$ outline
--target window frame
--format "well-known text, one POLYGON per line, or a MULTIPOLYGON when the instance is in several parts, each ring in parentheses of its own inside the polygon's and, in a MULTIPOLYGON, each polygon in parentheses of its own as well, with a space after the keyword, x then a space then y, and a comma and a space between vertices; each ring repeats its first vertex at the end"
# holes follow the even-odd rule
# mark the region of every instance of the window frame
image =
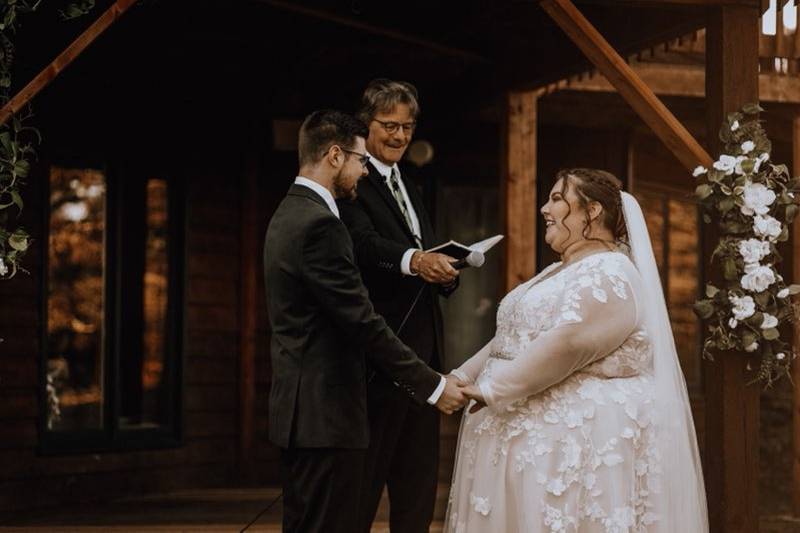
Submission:
MULTIPOLYGON (((184 359, 184 297, 186 278, 186 255, 185 236, 186 230, 185 181, 178 173, 168 171, 158 166, 108 164, 92 158, 63 157, 44 162, 40 167, 42 188, 42 237, 39 245, 41 257, 40 299, 39 401, 38 424, 38 452, 44 455, 139 450, 180 447, 185 443, 183 408, 185 385, 183 377, 184 359), (103 405, 102 428, 54 431, 47 428, 47 364, 49 356, 48 335, 48 288, 50 207, 50 173, 53 165, 68 168, 94 168, 104 172, 106 179, 106 215, 104 302, 103 320, 106 333, 103 342, 103 405), (124 322, 122 300, 123 283, 121 279, 123 256, 128 248, 144 250, 144 231, 134 243, 123 235, 122 217, 128 208, 123 183, 135 183, 144 189, 149 178, 164 179, 167 183, 168 276, 164 373, 169 385, 165 423, 155 428, 121 428, 121 326, 124 322)), ((136 209, 139 214, 144 214, 146 203, 141 201, 136 209)), ((143 329, 143 320, 138 325, 140 336, 143 329)))

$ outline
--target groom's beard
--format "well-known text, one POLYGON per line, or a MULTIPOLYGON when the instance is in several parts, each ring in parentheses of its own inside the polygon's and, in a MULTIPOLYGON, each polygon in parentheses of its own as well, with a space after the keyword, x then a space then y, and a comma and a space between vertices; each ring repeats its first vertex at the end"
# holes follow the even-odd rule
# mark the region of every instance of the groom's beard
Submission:
POLYGON ((346 180, 344 180, 340 171, 340 173, 334 176, 332 183, 334 191, 334 197, 340 199, 355 200, 357 197, 357 179, 351 187, 347 187, 346 180))

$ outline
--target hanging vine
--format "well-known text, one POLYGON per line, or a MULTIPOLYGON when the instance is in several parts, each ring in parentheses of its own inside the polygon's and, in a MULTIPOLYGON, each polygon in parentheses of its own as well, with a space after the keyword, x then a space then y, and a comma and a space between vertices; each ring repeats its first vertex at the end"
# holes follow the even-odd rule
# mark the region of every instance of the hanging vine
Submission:
MULTIPOLYGON (((0 127, 0 280, 12 278, 18 271, 23 270, 21 263, 31 241, 30 234, 17 222, 25 204, 21 192, 30 171, 31 160, 35 157, 35 146, 42 141, 38 130, 28 125, 33 112, 29 108, 16 115, 0 127)), ((15 57, 14 39, 20 15, 31 13, 39 9, 44 0, 0 0, 0 108, 11 99, 12 69, 15 57)), ((62 19, 68 20, 87 14, 94 6, 95 0, 68 1, 58 12, 62 19)))

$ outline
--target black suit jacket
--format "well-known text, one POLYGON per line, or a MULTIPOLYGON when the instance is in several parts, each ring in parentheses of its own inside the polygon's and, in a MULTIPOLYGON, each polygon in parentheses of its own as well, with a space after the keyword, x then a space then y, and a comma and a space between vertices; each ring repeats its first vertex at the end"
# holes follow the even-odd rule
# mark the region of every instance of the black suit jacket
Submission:
MULTIPOLYGON (((410 308, 420 288, 425 285, 423 292, 403 328, 398 334, 422 359, 439 369, 444 356, 442 317, 437 295, 449 295, 457 285, 447 289, 435 284, 427 284, 418 277, 402 275, 400 266, 402 257, 409 248, 418 248, 412 234, 393 195, 385 183, 385 179, 370 162, 368 166, 369 174, 358 183, 357 199, 338 202, 342 218, 352 236, 356 258, 371 299, 378 313, 385 317, 388 324, 396 331, 410 308)), ((414 184, 407 179, 406 169, 401 169, 401 177, 420 223, 423 248, 427 249, 438 244, 420 194, 414 184)))
POLYGON ((320 447, 366 448, 369 440, 366 400, 365 354, 370 360, 371 365, 387 375, 419 402, 425 402, 439 384, 440 376, 428 367, 393 334, 382 317, 375 313, 354 260, 351 239, 344 225, 331 211, 320 196, 307 187, 293 184, 270 222, 265 239, 264 258, 267 304, 272 332, 271 354, 272 378, 269 407, 270 439, 280 447, 320 447))

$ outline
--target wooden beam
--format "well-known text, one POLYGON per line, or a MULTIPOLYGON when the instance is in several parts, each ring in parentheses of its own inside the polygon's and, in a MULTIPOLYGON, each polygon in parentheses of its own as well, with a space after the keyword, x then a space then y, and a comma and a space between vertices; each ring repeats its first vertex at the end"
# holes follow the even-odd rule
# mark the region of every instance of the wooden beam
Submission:
MULTIPOLYGON (((705 469, 711 531, 730 533, 757 533, 759 528, 758 502, 759 418, 759 404, 760 386, 746 386, 755 373, 747 369, 748 357, 743 353, 726 352, 704 366, 706 407, 705 469)), ((737 110, 745 103, 758 101, 758 60, 759 10, 754 7, 720 7, 709 10, 706 57, 706 101, 709 148, 713 154, 721 153, 721 146, 718 133, 726 114, 737 110)), ((709 265, 712 252, 719 240, 719 233, 715 226, 707 225, 703 232, 703 265, 709 265)), ((720 282, 722 273, 715 270, 705 277, 707 281, 720 282)))
POLYGON ((30 82, 10 100, 0 111, 0 125, 4 124, 15 114, 26 105, 45 87, 50 83, 66 68, 98 37, 104 32, 138 0, 117 0, 93 23, 30 82))
MULTIPOLYGON (((800 517, 800 386, 800 361, 794 361, 791 370, 792 379, 795 385, 793 389, 793 452, 792 467, 793 471, 792 482, 792 512, 795 517, 800 517)), ((800 227, 793 226, 791 230, 792 234, 792 256, 793 280, 800 280, 800 227)), ((800 116, 795 116, 793 123, 793 176, 800 176, 800 116)), ((796 353, 800 353, 800 321, 796 320, 793 326, 794 331, 793 342, 793 347, 796 353)))
POLYGON ((330 22, 374 35, 428 49, 443 55, 455 57, 472 62, 491 63, 489 59, 477 53, 446 45, 427 39, 398 31, 394 29, 382 27, 352 18, 334 14, 324 10, 305 6, 298 3, 284 0, 256 0, 262 3, 283 10, 330 22))
MULTIPOLYGON (((684 65, 644 62, 632 64, 632 68, 647 86, 659 97, 668 96, 678 96, 696 98, 705 98, 705 68, 684 65)), ((770 102, 800 104, 800 78, 768 72, 759 74, 759 96, 761 102, 770 102)), ((567 89, 573 90, 599 92, 615 92, 614 87, 601 75, 596 75, 570 82, 567 89)))
POLYGON ((260 250, 259 194, 258 181, 260 154, 260 142, 264 137, 262 130, 258 127, 252 127, 251 146, 246 157, 242 182, 240 246, 240 304, 239 339, 240 347, 238 377, 239 404, 238 409, 239 445, 237 463, 240 480, 250 484, 255 481, 254 457, 255 441, 256 364, 258 316, 258 299, 261 295, 258 289, 260 250))
POLYGON ((505 178, 502 185, 504 196, 504 224, 506 237, 505 284, 506 291, 531 278, 536 272, 537 211, 536 180, 537 161, 536 157, 537 143, 537 105, 539 93, 534 91, 508 93, 506 101, 506 132, 505 139, 506 147, 504 156, 505 168, 505 178))
POLYGON ((705 150, 642 81, 625 61, 580 12, 570 0, 545 0, 540 3, 543 8, 610 82, 668 148, 687 169, 692 169, 698 165, 710 166, 713 161, 705 150))

